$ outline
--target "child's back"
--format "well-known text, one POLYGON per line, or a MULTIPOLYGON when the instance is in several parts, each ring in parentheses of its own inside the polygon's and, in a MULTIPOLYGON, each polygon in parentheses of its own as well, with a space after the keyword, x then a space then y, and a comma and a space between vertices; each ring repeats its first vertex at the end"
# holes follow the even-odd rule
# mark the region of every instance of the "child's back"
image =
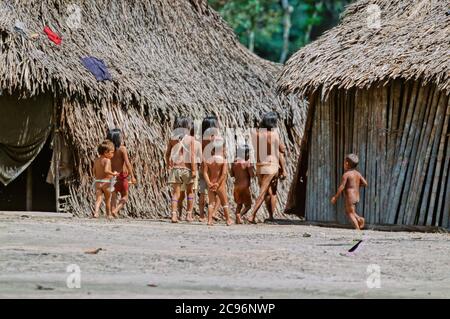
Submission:
POLYGON ((250 188, 251 184, 251 179, 254 175, 253 166, 250 160, 250 149, 248 145, 244 145, 238 149, 238 156, 232 165, 231 170, 231 175, 235 178, 234 185, 234 191, 233 193, 234 199, 237 205, 236 208, 236 224, 242 224, 241 216, 246 214, 250 210, 252 201, 250 188), (242 209, 244 205, 244 209, 242 209))
POLYGON ((344 193, 346 200, 346 204, 348 205, 352 205, 358 203, 360 199, 360 190, 359 190, 361 186, 366 186, 365 181, 360 173, 356 170, 350 170, 346 172, 345 172, 343 177, 347 180, 346 181, 344 193))
POLYGON ((364 228, 365 222, 364 218, 357 214, 357 205, 360 199, 360 195, 359 188, 367 186, 367 182, 362 176, 356 169, 359 161, 358 157, 354 154, 350 154, 346 156, 344 163, 344 169, 345 173, 343 174, 341 183, 335 196, 332 197, 331 202, 336 205, 337 200, 341 193, 344 193, 345 209, 347 215, 354 227, 359 230, 364 228))
POLYGON ((235 180, 234 182, 235 188, 249 188, 251 184, 251 172, 249 171, 253 168, 249 162, 242 159, 236 159, 234 163, 232 165, 232 176, 234 176, 235 180))
POLYGON ((111 164, 111 160, 103 157, 97 157, 94 162, 94 173, 95 179, 108 179, 112 178, 113 175, 106 173, 106 167, 111 164))
POLYGON ((225 164, 225 160, 223 156, 221 155, 214 155, 207 159, 205 163, 207 167, 207 170, 210 181, 214 183, 218 181, 220 177, 223 167, 225 164))

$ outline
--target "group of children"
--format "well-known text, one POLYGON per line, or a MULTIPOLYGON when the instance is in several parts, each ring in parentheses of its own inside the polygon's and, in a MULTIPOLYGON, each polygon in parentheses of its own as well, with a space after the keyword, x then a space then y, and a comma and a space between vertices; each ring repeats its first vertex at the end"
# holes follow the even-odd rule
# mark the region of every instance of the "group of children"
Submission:
MULTIPOLYGON (((285 179, 287 175, 285 156, 286 147, 282 142, 277 130, 277 114, 269 111, 263 118, 258 129, 253 129, 251 138, 256 161, 256 168, 252 159, 250 146, 246 144, 238 145, 235 158, 229 167, 227 159, 227 149, 225 141, 221 133, 218 119, 215 115, 206 116, 202 123, 202 138, 199 142, 195 137, 193 120, 188 117, 181 117, 176 119, 173 132, 167 146, 165 155, 169 176, 169 182, 172 186, 171 211, 171 220, 174 224, 181 218, 184 198, 187 200, 186 221, 194 221, 193 210, 197 191, 199 195, 199 220, 212 226, 218 210, 222 206, 227 226, 232 224, 227 193, 227 181, 229 174, 234 180, 233 196, 236 204, 235 220, 236 224, 242 224, 244 215, 252 209, 251 179, 257 177, 260 190, 248 222, 255 223, 257 212, 264 201, 269 214, 269 220, 273 220, 277 202, 277 185, 279 179, 285 179), (206 218, 205 214, 206 198, 208 198, 208 213, 206 218)), ((107 138, 98 146, 98 158, 94 161, 93 170, 96 199, 93 217, 98 219, 101 202, 105 198, 107 218, 117 217, 128 200, 128 186, 136 181, 126 148, 122 143, 122 137, 119 129, 108 130, 107 138), (132 180, 128 183, 128 175, 132 180), (117 204, 119 194, 121 198, 117 204)), ((330 201, 335 204, 340 194, 344 193, 346 214, 355 229, 364 229, 365 219, 357 214, 356 207, 359 202, 359 187, 367 187, 367 182, 357 170, 358 158, 355 154, 348 154, 344 162, 344 174, 336 195, 330 201)))
POLYGON ((227 226, 232 224, 227 193, 227 180, 229 175, 234 178, 234 188, 233 193, 236 204, 236 223, 240 225, 243 221, 242 217, 251 209, 252 202, 251 185, 251 179, 256 176, 260 186, 260 193, 257 199, 251 215, 247 220, 251 223, 255 223, 257 211, 265 200, 269 213, 269 219, 273 219, 277 201, 276 195, 278 178, 284 179, 287 175, 286 171, 284 153, 286 149, 280 138, 276 129, 277 123, 277 115, 273 111, 264 116, 259 128, 252 133, 252 141, 256 156, 256 171, 251 158, 251 147, 247 144, 237 146, 236 156, 230 167, 227 158, 227 149, 225 141, 220 131, 220 126, 217 117, 213 115, 207 116, 202 123, 202 137, 201 142, 195 139, 193 120, 187 117, 183 117, 176 119, 171 137, 168 143, 166 151, 166 160, 169 172, 169 182, 172 186, 171 212, 171 219, 175 224, 181 216, 184 197, 187 201, 186 221, 192 221, 195 198, 195 193, 199 191, 199 221, 207 221, 207 225, 213 225, 217 210, 222 206, 227 226), (206 195, 208 199, 208 216, 205 218, 205 209, 206 195))

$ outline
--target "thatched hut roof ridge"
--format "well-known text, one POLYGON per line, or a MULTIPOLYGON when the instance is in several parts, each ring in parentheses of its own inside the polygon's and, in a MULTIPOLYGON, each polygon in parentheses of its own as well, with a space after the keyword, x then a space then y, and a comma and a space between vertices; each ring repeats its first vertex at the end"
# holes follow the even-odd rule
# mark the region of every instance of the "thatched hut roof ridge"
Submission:
POLYGON ((402 78, 406 80, 413 79, 421 79, 424 84, 431 82, 437 84, 438 88, 450 94, 450 16, 446 14, 449 8, 449 0, 412 1, 408 0, 360 0, 348 6, 339 25, 328 31, 317 40, 298 51, 286 64, 278 82, 279 91, 303 95, 321 89, 324 95, 334 87, 346 89, 354 87, 363 88, 379 82, 384 83, 391 79, 402 78), (374 11, 379 8, 379 27, 373 19, 374 11))

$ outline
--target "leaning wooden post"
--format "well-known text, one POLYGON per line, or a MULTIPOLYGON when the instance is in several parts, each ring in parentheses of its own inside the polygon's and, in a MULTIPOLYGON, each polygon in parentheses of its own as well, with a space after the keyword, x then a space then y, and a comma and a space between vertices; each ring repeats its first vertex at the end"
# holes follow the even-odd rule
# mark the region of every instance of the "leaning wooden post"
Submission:
POLYGON ((26 188, 26 209, 27 211, 31 211, 32 209, 32 198, 33 194, 32 190, 32 164, 30 164, 27 169, 26 188))
POLYGON ((53 143, 54 141, 53 149, 54 157, 53 155, 54 164, 53 162, 54 174, 55 199, 56 205, 56 213, 60 212, 59 199, 60 195, 59 178, 60 156, 59 133, 58 123, 57 116, 57 103, 55 103, 54 106, 54 126, 53 143))

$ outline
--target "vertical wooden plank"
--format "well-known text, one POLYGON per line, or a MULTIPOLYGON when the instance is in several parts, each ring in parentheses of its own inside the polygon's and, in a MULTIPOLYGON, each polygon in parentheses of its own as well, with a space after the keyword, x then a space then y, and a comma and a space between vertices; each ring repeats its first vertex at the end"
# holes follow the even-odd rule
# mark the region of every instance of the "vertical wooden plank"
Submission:
POLYGON ((441 138, 440 137, 442 131, 443 125, 444 113, 446 105, 444 105, 444 100, 439 93, 439 99, 436 116, 433 127, 436 133, 430 141, 433 145, 430 162, 429 178, 425 186, 426 187, 425 192, 429 193, 428 200, 427 202, 423 202, 422 205, 427 211, 427 216, 426 225, 433 225, 435 203, 436 197, 436 190, 434 186, 432 187, 433 184, 438 183, 439 179, 440 166, 438 166, 438 150, 440 143, 441 138))
POLYGON ((383 87, 378 90, 380 98, 379 112, 378 135, 379 144, 378 154, 379 160, 377 169, 379 178, 377 185, 377 193, 379 201, 377 207, 377 223, 380 224, 385 222, 385 212, 383 208, 384 206, 386 195, 385 187, 388 183, 388 180, 386 179, 387 155, 386 151, 387 147, 386 134, 387 136, 388 106, 388 87, 383 87))
POLYGON ((404 136, 407 119, 412 112, 408 105, 412 89, 412 87, 409 82, 405 82, 400 79, 398 83, 400 91, 399 93, 398 108, 399 114, 397 123, 396 125, 397 129, 394 135, 393 158, 391 172, 391 182, 389 185, 389 192, 391 199, 388 208, 389 224, 393 224, 398 222, 398 200, 395 199, 400 195, 396 193, 396 189, 403 159, 403 149, 406 142, 404 136))
POLYGON ((327 100, 324 106, 323 111, 322 124, 323 122, 323 147, 322 149, 324 161, 323 172, 324 172, 323 185, 323 197, 321 201, 323 204, 321 219, 324 220, 331 221, 333 217, 331 214, 330 203, 327 199, 330 198, 329 193, 330 192, 329 183, 328 183, 331 177, 329 173, 330 169, 329 160, 329 149, 330 147, 329 142, 330 136, 329 138, 328 128, 330 124, 328 120, 328 113, 330 108, 330 104, 332 104, 332 95, 330 95, 327 100))
MULTIPOLYGON (((334 95, 330 96, 330 101, 327 114, 328 128, 328 138, 329 142, 328 147, 329 147, 328 152, 328 190, 327 199, 329 199, 332 197, 336 191, 335 180, 336 173, 334 168, 335 164, 335 159, 334 161, 335 153, 335 147, 334 143, 335 137, 334 130, 335 126, 334 111, 337 105, 337 99, 342 92, 343 91, 338 90, 334 90, 333 94, 334 95)), ((327 205, 329 212, 330 220, 336 222, 337 220, 336 211, 335 206, 331 204, 329 200, 328 200, 327 205)))
MULTIPOLYGON (((355 95, 355 105, 357 105, 358 113, 357 111, 358 131, 355 133, 358 134, 358 143, 357 150, 360 161, 359 168, 362 175, 367 179, 366 164, 366 155, 367 133, 367 122, 366 113, 367 111, 363 103, 362 99, 363 95, 361 90, 356 90, 355 95)), ((359 208, 360 212, 362 216, 366 217, 366 213, 367 191, 365 187, 361 192, 361 196, 359 208)))
POLYGON ((450 183, 450 123, 450 101, 449 96, 445 97, 447 106, 446 116, 444 128, 442 135, 444 141, 443 144, 446 150, 446 154, 444 160, 444 168, 441 186, 441 189, 438 202, 439 204, 437 211, 441 213, 440 222, 440 226, 445 227, 450 226, 448 222, 449 218, 450 211, 446 211, 445 207, 450 204, 446 202, 450 201, 450 197, 446 199, 446 190, 450 195, 450 188, 445 184, 450 183))
POLYGON ((425 125, 421 147, 417 153, 422 157, 417 166, 417 176, 413 182, 417 188, 416 193, 416 197, 412 198, 408 208, 413 210, 418 215, 409 219, 411 223, 416 223, 422 226, 425 222, 426 214, 426 210, 422 208, 422 203, 426 202, 429 194, 425 193, 426 189, 425 183, 430 161, 430 154, 432 149, 434 130, 433 123, 435 122, 437 111, 437 105, 439 96, 437 92, 435 91, 430 93, 431 100, 427 103, 427 108, 429 111, 424 119, 425 125))
POLYGON ((368 220, 370 224, 375 223, 375 215, 374 204, 376 199, 375 194, 376 179, 376 175, 374 169, 376 165, 376 159, 375 155, 373 151, 374 143, 374 111, 372 101, 372 92, 370 88, 366 93, 365 99, 368 112, 368 131, 367 154, 367 161, 368 176, 370 179, 368 181, 368 187, 367 192, 368 196, 367 207, 369 212, 368 216, 368 220))
MULTIPOLYGON (((345 111, 346 113, 345 104, 345 96, 341 94, 339 98, 339 127, 340 135, 339 142, 340 140, 339 147, 339 165, 338 170, 339 174, 338 178, 340 183, 342 176, 344 172, 343 167, 344 158, 345 154, 345 138, 346 140, 345 131, 346 122, 345 119, 345 111)), ((338 206, 337 219, 340 223, 344 224, 349 223, 345 216, 344 210, 345 210, 344 200, 343 198, 339 201, 338 206)))
POLYGON ((404 182, 408 168, 411 153, 412 143, 412 137, 416 128, 414 125, 417 121, 417 114, 415 109, 416 103, 417 93, 419 89, 419 83, 414 81, 412 89, 409 104, 404 106, 408 108, 406 120, 405 121, 405 127, 402 133, 402 140, 401 144, 400 155, 398 159, 398 163, 394 172, 394 177, 395 189, 393 195, 392 205, 391 210, 398 210, 397 214, 396 223, 401 224, 403 223, 404 211, 398 209, 400 206, 403 194, 404 182))
POLYGON ((394 223, 395 215, 389 213, 390 195, 390 190, 392 186, 391 178, 393 173, 396 150, 396 143, 398 135, 399 127, 398 123, 401 115, 401 82, 398 80, 394 80, 396 81, 391 82, 391 96, 389 110, 389 123, 387 129, 387 158, 386 162, 387 166, 387 171, 389 182, 386 186, 386 194, 389 194, 386 199, 383 208, 384 214, 385 216, 384 223, 394 223))
POLYGON ((414 122, 410 125, 413 128, 411 136, 411 148, 407 170, 405 175, 403 195, 402 200, 400 203, 400 210, 404 212, 403 217, 402 224, 408 224, 414 221, 414 217, 417 211, 412 204, 416 203, 415 198, 417 198, 419 193, 417 190, 420 184, 416 184, 412 183, 415 172, 418 164, 423 163, 420 159, 422 153, 419 150, 420 141, 424 139, 424 131, 426 132, 427 125, 425 119, 424 121, 427 112, 430 108, 427 107, 430 95, 431 97, 433 92, 430 92, 430 86, 424 86, 419 88, 417 98, 415 102, 416 103, 415 112, 418 116, 414 118, 414 122))
POLYGON ((317 170, 316 179, 316 191, 314 195, 316 208, 314 211, 314 220, 317 221, 319 220, 319 213, 322 207, 322 204, 319 199, 318 194, 321 189, 321 185, 322 165, 321 161, 322 161, 321 155, 322 141, 321 115, 323 107, 324 102, 322 98, 320 100, 320 104, 317 111, 317 141, 316 156, 315 160, 316 162, 316 172, 317 170))

